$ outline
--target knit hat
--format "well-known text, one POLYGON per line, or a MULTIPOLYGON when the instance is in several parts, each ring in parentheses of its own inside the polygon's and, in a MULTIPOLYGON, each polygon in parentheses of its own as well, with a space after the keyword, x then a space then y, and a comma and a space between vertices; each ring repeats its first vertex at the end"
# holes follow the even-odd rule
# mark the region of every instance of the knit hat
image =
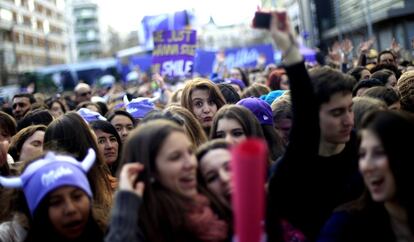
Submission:
POLYGON ((89 149, 87 155, 82 162, 78 161, 72 157, 65 155, 57 155, 52 152, 48 152, 45 157, 32 162, 19 177, 4 177, 0 176, 0 184, 5 187, 12 188, 22 188, 26 198, 31 215, 33 216, 36 209, 46 195, 54 190, 63 186, 73 186, 83 190, 92 199, 92 193, 86 174, 95 162, 96 155, 93 149, 89 149))
POLYGON ((367 58, 374 59, 372 58, 377 58, 378 56, 378 51, 374 49, 370 49, 367 55, 367 58))
MULTIPOLYGON (((397 85, 397 89, 401 96, 401 103, 403 107, 403 109, 407 110, 407 108, 413 106, 414 103, 412 99, 414 99, 414 71, 406 71, 408 72, 403 73, 399 79, 398 80, 397 85)), ((411 111, 412 107, 408 109, 411 111)))
POLYGON ((105 121, 108 120, 99 113, 86 108, 82 108, 77 111, 77 113, 88 123, 89 123, 93 121, 101 120, 105 121))
POLYGON ((267 95, 263 95, 259 98, 265 101, 270 105, 274 102, 273 101, 277 99, 281 96, 287 91, 285 90, 276 90, 269 92, 267 95))
POLYGON ((261 125, 272 125, 273 127, 273 119, 271 107, 268 103, 258 98, 254 97, 248 97, 250 98, 245 98, 240 100, 237 104, 245 107, 251 111, 256 117, 259 121, 261 125))
POLYGON ((155 106, 150 98, 140 97, 133 99, 129 102, 128 99, 125 95, 124 97, 124 102, 126 107, 126 111, 132 115, 135 119, 141 119, 149 112, 155 109, 155 106))

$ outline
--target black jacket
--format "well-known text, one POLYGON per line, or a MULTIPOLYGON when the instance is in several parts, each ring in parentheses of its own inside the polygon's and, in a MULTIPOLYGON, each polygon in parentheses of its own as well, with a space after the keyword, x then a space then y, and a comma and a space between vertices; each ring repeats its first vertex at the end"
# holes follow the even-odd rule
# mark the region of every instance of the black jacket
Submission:
POLYGON ((277 229, 280 219, 286 219, 296 228, 302 231, 309 241, 315 241, 322 227, 335 207, 355 199, 360 196, 363 190, 363 183, 358 171, 358 164, 356 134, 352 133, 350 141, 346 145, 343 151, 336 155, 328 157, 322 157, 318 155, 320 138, 319 115, 319 110, 311 81, 303 62, 286 68, 290 83, 293 117, 293 122, 290 136, 290 140, 285 153, 270 179, 267 208, 267 232, 269 236, 269 241, 277 241, 281 239, 281 231, 277 229))
POLYGON ((389 216, 383 205, 378 203, 379 204, 372 204, 369 206, 362 209, 343 210, 341 211, 335 212, 325 225, 317 242, 364 242, 368 241, 385 242, 397 241, 391 227, 389 216))

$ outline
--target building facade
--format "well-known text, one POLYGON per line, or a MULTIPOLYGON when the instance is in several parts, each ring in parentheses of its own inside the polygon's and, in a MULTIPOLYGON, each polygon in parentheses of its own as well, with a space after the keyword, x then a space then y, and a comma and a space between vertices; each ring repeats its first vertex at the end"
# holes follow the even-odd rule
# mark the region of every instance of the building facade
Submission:
POLYGON ((267 9, 284 8, 287 12, 291 22, 292 27, 298 35, 300 42, 308 46, 313 46, 317 43, 319 38, 318 34, 318 30, 315 24, 316 20, 315 15, 315 8, 314 4, 312 0, 261 0, 262 8, 267 9))
POLYGON ((17 75, 25 72, 32 71, 39 67, 49 65, 66 63, 69 58, 67 48, 68 43, 67 38, 67 24, 64 13, 65 5, 63 0, 0 0, 0 84, 15 83, 17 80, 17 75))
POLYGON ((97 3, 93 1, 89 0, 73 0, 71 3, 71 12, 73 17, 72 21, 73 23, 74 35, 76 46, 76 54, 75 61, 83 61, 95 59, 102 57, 103 49, 102 43, 101 26, 99 20, 99 7, 97 3))
POLYGON ((267 42, 271 42, 270 36, 267 31, 259 30, 252 29, 248 24, 241 24, 226 26, 218 26, 214 24, 214 20, 211 18, 210 22, 207 24, 198 28, 197 29, 197 35, 198 47, 202 49, 212 50, 216 50, 235 47, 240 47, 267 42))
POLYGON ((410 0, 318 0, 314 0, 316 8, 316 14, 318 21, 320 40, 328 43, 343 38, 350 38, 356 46, 362 41, 374 36, 376 41, 374 47, 380 50, 388 49, 394 37, 402 47, 409 49, 411 40, 414 36, 414 1, 410 0))

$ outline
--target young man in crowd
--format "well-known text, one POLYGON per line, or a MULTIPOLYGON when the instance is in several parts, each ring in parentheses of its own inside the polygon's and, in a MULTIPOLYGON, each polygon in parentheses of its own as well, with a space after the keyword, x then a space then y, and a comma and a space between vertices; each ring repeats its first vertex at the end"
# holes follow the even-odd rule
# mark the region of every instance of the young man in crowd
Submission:
POLYGON ((272 36, 283 53, 285 68, 289 77, 293 115, 293 122, 290 134, 290 140, 283 158, 279 161, 269 183, 267 218, 267 230, 270 241, 281 241, 289 233, 284 225, 286 222, 303 233, 309 241, 315 241, 323 225, 337 206, 357 198, 362 193, 363 183, 358 171, 358 151, 355 132, 353 131, 354 119, 352 108, 352 90, 354 81, 352 77, 329 67, 316 68, 308 73, 306 69, 298 47, 287 32, 281 33, 277 29, 277 23, 273 23, 272 36))
POLYGON ((12 111, 14 118, 18 121, 23 118, 26 113, 31 110, 32 106, 36 101, 33 95, 28 93, 19 93, 21 94, 16 94, 12 99, 12 111))

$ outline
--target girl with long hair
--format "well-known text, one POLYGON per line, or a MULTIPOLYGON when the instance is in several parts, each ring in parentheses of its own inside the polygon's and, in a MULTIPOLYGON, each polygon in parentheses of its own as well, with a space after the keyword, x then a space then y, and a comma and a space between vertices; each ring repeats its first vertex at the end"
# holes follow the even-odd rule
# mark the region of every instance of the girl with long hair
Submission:
POLYGON ((177 241, 226 241, 229 237, 229 230, 225 210, 217 199, 200 183, 197 174, 197 163, 192 144, 182 128, 176 124, 166 120, 156 120, 142 124, 138 129, 134 130, 124 147, 122 162, 124 166, 121 171, 119 184, 120 190, 116 196, 109 233, 105 241, 143 241, 160 242, 177 241))
POLYGON ((208 135, 210 130, 214 117, 217 111, 226 103, 225 99, 219 89, 214 83, 207 79, 197 78, 187 82, 182 92, 181 105, 182 106, 190 111, 197 119, 208 135))
POLYGON ((414 241, 414 198, 412 190, 412 185, 414 181, 412 174, 414 167, 412 160, 412 144, 411 140, 414 135, 414 117, 408 114, 391 111, 378 111, 370 113, 363 121, 360 132, 359 161, 359 169, 362 175, 367 190, 359 199, 344 205, 338 209, 327 222, 318 241, 399 241, 414 241))
MULTIPOLYGON (((68 112, 54 121, 47 127, 44 138, 44 151, 54 151, 72 154, 75 158, 79 159, 85 156, 89 148, 93 148, 97 155, 96 161, 88 174, 88 178, 93 192, 95 195, 94 206, 102 209, 102 215, 107 218, 112 202, 112 194, 111 185, 109 179, 110 172, 101 154, 100 155, 96 139, 91 129, 81 116, 75 112, 68 112)), ((106 218, 103 219, 105 222, 106 218)))

